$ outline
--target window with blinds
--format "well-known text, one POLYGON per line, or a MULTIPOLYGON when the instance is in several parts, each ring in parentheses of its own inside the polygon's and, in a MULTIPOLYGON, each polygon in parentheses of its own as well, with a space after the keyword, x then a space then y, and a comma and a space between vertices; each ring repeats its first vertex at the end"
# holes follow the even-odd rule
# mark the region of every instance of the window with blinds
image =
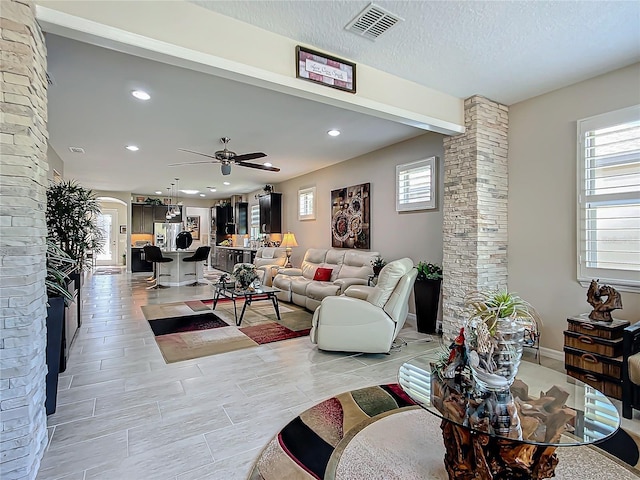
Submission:
POLYGON ((315 207, 316 187, 310 187, 308 188, 300 189, 298 192, 299 207, 298 212, 298 220, 312 220, 316 218, 315 211, 315 207))
POLYGON ((578 222, 578 279, 585 286, 593 279, 633 289, 640 288, 640 105, 584 119, 578 122, 579 145, 578 150, 578 203, 579 207, 578 222))
POLYGON ((436 163, 437 157, 429 157, 431 158, 396 166, 396 211, 406 211, 430 209, 436 208, 436 193, 435 189, 436 181, 436 163))
POLYGON ((260 213, 259 204, 251 206, 250 213, 250 237, 254 239, 258 238, 260 231, 260 213))

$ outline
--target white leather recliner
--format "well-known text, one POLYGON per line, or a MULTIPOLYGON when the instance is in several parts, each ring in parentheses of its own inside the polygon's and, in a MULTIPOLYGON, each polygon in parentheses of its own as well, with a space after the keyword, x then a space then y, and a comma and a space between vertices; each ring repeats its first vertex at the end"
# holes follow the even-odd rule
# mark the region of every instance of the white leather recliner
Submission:
POLYGON ((266 286, 272 286, 272 281, 274 270, 285 265, 287 260, 286 256, 286 252, 284 248, 267 247, 263 247, 257 250, 254 260, 254 264, 257 271, 262 272, 262 283, 266 286))
POLYGON ((377 285, 373 287, 355 285, 348 288, 343 296, 332 296, 324 298, 314 313, 310 338, 321 350, 374 353, 388 353, 394 340, 405 323, 408 311, 408 301, 418 272, 408 257, 388 263, 380 272, 377 285))

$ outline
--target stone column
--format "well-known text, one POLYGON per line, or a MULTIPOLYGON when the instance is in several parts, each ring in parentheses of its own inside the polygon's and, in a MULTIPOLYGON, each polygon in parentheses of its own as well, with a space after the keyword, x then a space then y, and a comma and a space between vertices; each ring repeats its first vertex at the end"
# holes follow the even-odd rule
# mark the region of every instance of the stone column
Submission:
POLYGON ((0 312, 0 421, 1 425, 0 470, 2 479, 35 479, 47 440, 45 407, 46 292, 44 282, 46 274, 46 223, 45 219, 47 170, 47 101, 46 54, 42 32, 36 22, 34 4, 28 0, 2 0, 0 7, 0 312))
POLYGON ((444 141, 444 161, 443 256, 443 333, 446 339, 455 337, 464 321, 464 297, 468 292, 489 287, 507 287, 507 215, 508 177, 507 164, 508 142, 508 107, 479 96, 474 96, 464 100, 466 133, 456 136, 446 137, 444 141))

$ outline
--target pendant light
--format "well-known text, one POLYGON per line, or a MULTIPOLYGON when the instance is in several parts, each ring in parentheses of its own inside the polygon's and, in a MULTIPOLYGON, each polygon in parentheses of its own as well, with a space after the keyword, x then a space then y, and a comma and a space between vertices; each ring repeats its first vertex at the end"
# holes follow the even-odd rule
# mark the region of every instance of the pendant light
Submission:
POLYGON ((170 187, 167 187, 168 194, 167 192, 169 203, 168 201, 167 208, 167 212, 165 217, 168 222, 172 217, 171 216, 171 198, 170 187))

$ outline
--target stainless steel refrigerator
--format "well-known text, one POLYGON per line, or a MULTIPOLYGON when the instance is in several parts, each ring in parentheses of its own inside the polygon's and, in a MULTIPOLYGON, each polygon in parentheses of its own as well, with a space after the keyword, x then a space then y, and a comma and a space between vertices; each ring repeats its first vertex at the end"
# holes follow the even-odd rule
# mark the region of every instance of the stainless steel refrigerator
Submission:
POLYGON ((155 245, 167 250, 176 250, 176 235, 184 229, 182 223, 154 223, 154 235, 155 245))

